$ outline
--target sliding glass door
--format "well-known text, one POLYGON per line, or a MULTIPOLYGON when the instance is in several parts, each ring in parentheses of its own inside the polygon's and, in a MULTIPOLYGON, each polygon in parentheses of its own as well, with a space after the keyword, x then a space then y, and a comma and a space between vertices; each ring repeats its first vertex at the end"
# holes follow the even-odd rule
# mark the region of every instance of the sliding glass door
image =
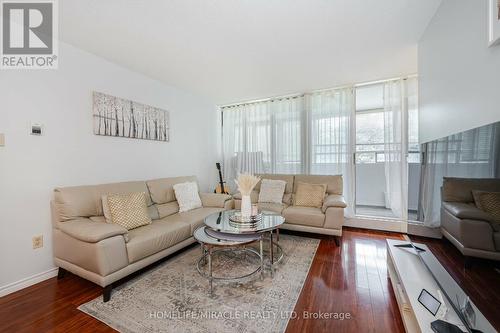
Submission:
POLYGON ((418 122, 417 97, 416 91, 417 83, 416 79, 390 81, 382 83, 356 87, 355 138, 355 212, 357 216, 399 220, 404 221, 416 219, 419 180, 420 176, 420 157, 418 141, 418 122))

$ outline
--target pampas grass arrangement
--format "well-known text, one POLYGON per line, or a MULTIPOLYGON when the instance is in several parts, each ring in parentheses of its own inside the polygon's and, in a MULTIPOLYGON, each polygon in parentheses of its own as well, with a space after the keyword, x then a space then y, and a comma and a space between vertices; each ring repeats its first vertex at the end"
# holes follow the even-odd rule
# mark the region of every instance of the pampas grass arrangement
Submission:
POLYGON ((238 189, 242 196, 249 196, 254 188, 260 180, 260 178, 255 176, 251 174, 239 174, 237 179, 235 181, 238 187, 238 189))
POLYGON ((241 215, 246 218, 250 217, 252 212, 251 201, 250 195, 253 189, 260 180, 260 178, 250 174, 239 174, 237 179, 235 181, 242 196, 241 203, 241 215))

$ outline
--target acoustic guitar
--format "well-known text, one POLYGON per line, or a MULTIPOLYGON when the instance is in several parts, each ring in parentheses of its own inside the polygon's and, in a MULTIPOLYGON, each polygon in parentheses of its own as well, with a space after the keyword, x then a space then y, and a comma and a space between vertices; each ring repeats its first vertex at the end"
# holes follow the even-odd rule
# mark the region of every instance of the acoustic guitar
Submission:
POLYGON ((225 194, 229 194, 229 188, 226 186, 224 181, 223 180, 220 163, 216 163, 216 166, 218 170, 219 176, 219 183, 216 187, 214 191, 214 193, 225 194))

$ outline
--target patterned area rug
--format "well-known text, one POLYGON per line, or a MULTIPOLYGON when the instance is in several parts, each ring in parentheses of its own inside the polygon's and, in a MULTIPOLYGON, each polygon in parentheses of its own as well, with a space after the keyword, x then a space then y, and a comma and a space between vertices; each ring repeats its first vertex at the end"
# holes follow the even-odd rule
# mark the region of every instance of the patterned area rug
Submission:
MULTIPOLYGON (((285 254, 284 258, 276 267, 274 277, 270 276, 269 267, 265 269, 264 279, 260 279, 260 272, 245 281, 235 282, 214 281, 214 296, 209 295, 208 281, 199 274, 196 268, 196 264, 202 252, 199 247, 192 248, 173 257, 160 265, 121 285, 114 289, 111 300, 104 304, 101 296, 80 306, 79 309, 121 332, 281 332, 285 330, 307 275, 320 240, 289 235, 280 235, 280 242, 285 254)), ((250 272, 260 263, 250 255, 221 252, 213 258, 214 272, 218 275, 233 276, 250 272)))

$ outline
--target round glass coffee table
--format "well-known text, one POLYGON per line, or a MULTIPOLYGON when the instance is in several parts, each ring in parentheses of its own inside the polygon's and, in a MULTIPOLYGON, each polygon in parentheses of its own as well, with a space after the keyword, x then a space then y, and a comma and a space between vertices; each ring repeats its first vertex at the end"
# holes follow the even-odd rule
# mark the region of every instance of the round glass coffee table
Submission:
POLYGON ((261 211, 262 217, 253 227, 247 227, 237 222, 230 221, 229 217, 235 214, 238 210, 230 210, 212 214, 205 218, 204 223, 209 229, 226 234, 241 235, 245 234, 256 235, 261 234, 269 235, 269 240, 270 244, 269 249, 269 257, 271 265, 271 273, 273 273, 274 264, 278 263, 283 257, 283 251, 279 243, 279 228, 285 221, 284 217, 276 213, 267 211, 261 211), (276 232, 276 242, 274 239, 273 233, 276 232))
POLYGON ((250 227, 248 225, 232 221, 228 218, 235 214, 237 210, 230 210, 212 214, 205 218, 204 223, 206 225, 199 228, 194 232, 194 238, 201 244, 202 250, 202 255, 197 264, 198 272, 209 280, 210 288, 210 293, 212 293, 212 284, 213 280, 234 280, 244 278, 252 275, 260 271, 262 279, 264 270, 264 255, 263 242, 267 235, 269 236, 269 257, 271 276, 274 276, 274 265, 281 261, 284 255, 283 251, 279 243, 279 227, 284 223, 285 219, 276 213, 264 211, 262 213, 261 219, 250 227), (250 254, 258 256, 260 260, 260 266, 251 273, 236 277, 214 277, 212 270, 212 255, 217 251, 224 251, 245 251, 250 254), (255 242, 260 242, 260 253, 245 246, 255 242), (202 264, 207 262, 208 258, 208 274, 204 273, 201 268, 202 264), (275 242, 273 234, 275 230, 277 235, 277 239, 275 242))

